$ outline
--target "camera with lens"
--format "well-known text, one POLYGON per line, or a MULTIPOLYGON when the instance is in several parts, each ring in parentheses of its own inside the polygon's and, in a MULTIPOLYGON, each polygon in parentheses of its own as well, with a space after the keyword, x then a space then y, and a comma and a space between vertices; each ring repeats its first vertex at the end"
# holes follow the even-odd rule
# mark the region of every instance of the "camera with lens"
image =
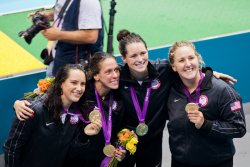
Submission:
POLYGON ((32 16, 32 20, 33 24, 31 27, 24 31, 22 31, 18 33, 19 37, 20 37, 24 38, 27 43, 30 44, 32 40, 37 34, 38 33, 42 30, 49 28, 50 26, 48 19, 43 15, 38 12, 40 11, 38 11, 32 16))

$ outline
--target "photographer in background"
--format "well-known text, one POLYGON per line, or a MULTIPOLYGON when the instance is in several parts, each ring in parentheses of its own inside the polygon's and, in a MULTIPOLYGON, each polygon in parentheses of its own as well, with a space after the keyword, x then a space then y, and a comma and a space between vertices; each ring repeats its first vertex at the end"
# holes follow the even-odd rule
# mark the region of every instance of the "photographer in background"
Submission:
POLYGON ((53 25, 49 28, 42 31, 41 32, 49 41, 46 53, 42 52, 41 57, 48 60, 48 56, 53 56, 53 59, 50 59, 50 61, 44 64, 48 64, 47 73, 47 77, 54 76, 58 69, 66 64, 71 64, 80 63, 81 60, 88 61, 90 55, 98 51, 101 51, 103 46, 103 33, 102 31, 101 8, 99 0, 57 0, 54 9, 51 11, 44 11, 39 13, 46 17, 49 21, 53 21, 53 25))

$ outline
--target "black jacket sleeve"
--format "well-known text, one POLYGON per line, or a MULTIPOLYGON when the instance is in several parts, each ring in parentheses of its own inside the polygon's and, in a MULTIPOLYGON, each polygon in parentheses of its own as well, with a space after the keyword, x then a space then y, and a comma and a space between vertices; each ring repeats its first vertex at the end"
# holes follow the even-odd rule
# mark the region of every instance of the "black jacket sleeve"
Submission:
POLYGON ((202 125, 202 129, 210 130, 209 136, 210 135, 212 135, 217 137, 230 138, 239 138, 245 135, 246 131, 246 126, 244 113, 242 104, 242 100, 238 93, 229 85, 227 85, 220 94, 218 98, 218 106, 220 111, 220 115, 218 120, 210 121, 212 120, 207 120, 205 121, 203 127, 202 125))
POLYGON ((10 130, 9 135, 3 147, 4 152, 5 156, 5 166, 8 167, 20 167, 21 165, 21 159, 22 151, 25 146, 25 145, 29 140, 32 134, 32 132, 35 127, 34 122, 35 124, 35 117, 30 119, 26 121, 20 121, 15 117, 10 130))

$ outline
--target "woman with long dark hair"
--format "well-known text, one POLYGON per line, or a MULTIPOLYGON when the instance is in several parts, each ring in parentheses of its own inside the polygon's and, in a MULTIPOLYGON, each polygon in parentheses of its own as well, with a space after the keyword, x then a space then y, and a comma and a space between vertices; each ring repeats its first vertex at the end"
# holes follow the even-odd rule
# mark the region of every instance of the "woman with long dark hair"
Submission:
MULTIPOLYGON (((4 145, 5 162, 6 166, 17 167, 40 167, 49 166, 58 167, 62 166, 68 151, 70 144, 74 137, 78 128, 83 124, 86 123, 86 114, 84 111, 86 100, 84 95, 86 82, 86 75, 81 65, 67 65, 59 70, 52 85, 45 95, 39 96, 30 102, 31 106, 28 107, 35 112, 34 117, 33 117, 25 121, 21 121, 17 118, 14 119, 8 138, 4 145)), ((96 134, 100 131, 100 126, 98 122, 89 124, 89 133, 96 134)))
POLYGON ((89 70, 90 78, 87 85, 88 92, 91 94, 87 97, 88 111, 89 115, 93 115, 91 113, 100 112, 101 122, 102 128, 98 135, 89 137, 86 142, 86 139, 81 132, 80 135, 74 142, 69 153, 68 166, 74 166, 99 167, 102 162, 105 163, 105 157, 111 157, 115 156, 119 162, 123 159, 126 152, 125 150, 120 150, 116 147, 115 143, 118 139, 117 134, 121 129, 121 123, 123 116, 124 106, 118 91, 120 74, 120 69, 116 60, 114 56, 110 54, 103 52, 97 52, 92 56, 90 63, 90 68, 89 70))

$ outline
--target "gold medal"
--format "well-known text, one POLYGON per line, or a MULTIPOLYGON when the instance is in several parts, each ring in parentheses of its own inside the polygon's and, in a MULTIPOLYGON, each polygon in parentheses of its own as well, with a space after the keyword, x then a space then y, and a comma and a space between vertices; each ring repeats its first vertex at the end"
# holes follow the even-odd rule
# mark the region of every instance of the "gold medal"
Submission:
POLYGON ((198 104, 194 103, 188 103, 185 107, 185 111, 188 112, 196 110, 200 109, 199 108, 198 104))
POLYGON ((95 122, 96 120, 100 120, 100 122, 102 118, 100 113, 99 110, 94 110, 90 112, 89 117, 90 122, 95 122))
POLYGON ((115 147, 113 145, 109 144, 105 145, 105 147, 103 149, 103 153, 108 157, 113 157, 114 155, 115 147))
POLYGON ((137 135, 142 136, 146 135, 148 131, 148 126, 144 123, 140 123, 136 128, 136 133, 137 135))

